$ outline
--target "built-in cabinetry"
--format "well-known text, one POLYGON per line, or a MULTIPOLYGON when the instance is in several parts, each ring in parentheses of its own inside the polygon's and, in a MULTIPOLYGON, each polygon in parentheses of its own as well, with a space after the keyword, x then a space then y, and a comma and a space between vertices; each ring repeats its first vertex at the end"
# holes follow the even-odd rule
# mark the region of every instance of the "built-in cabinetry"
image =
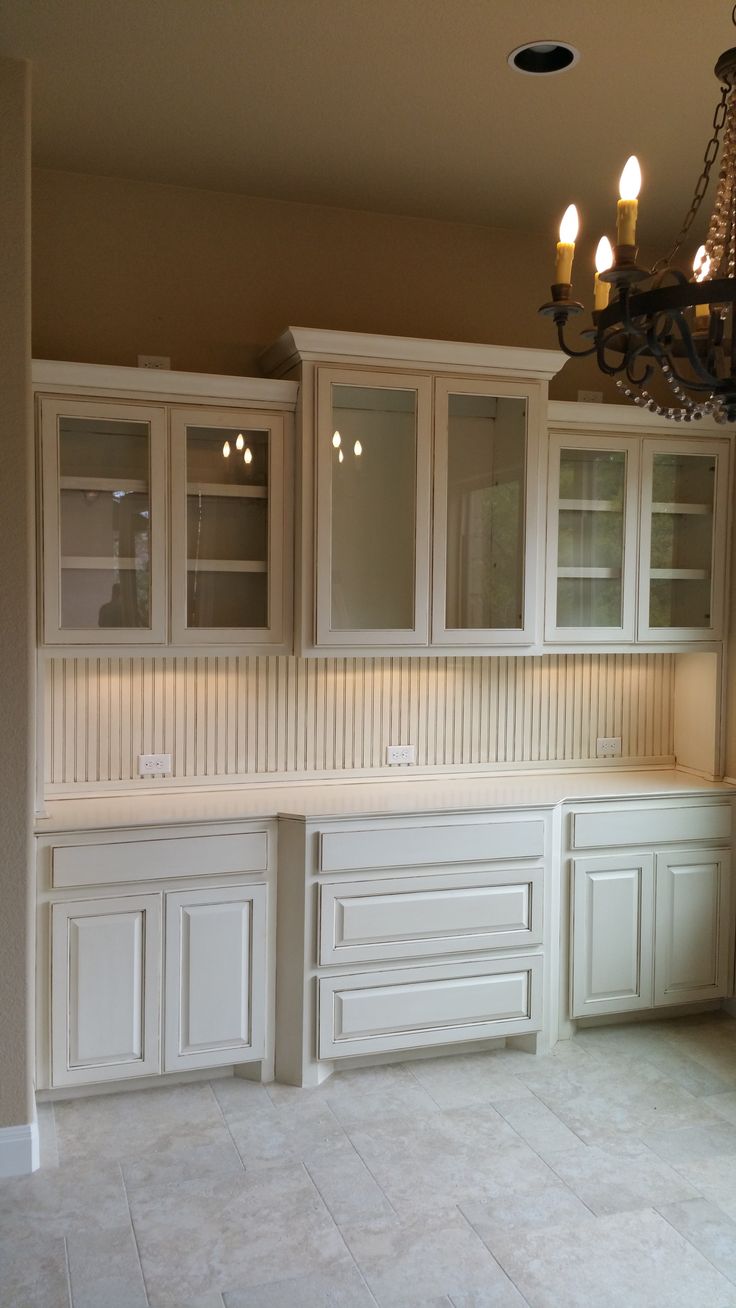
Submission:
POLYGON ((550 645, 587 646, 616 644, 673 645, 721 641, 724 629, 724 597, 727 563, 730 439, 707 432, 691 440, 672 435, 663 423, 646 425, 642 416, 622 407, 618 413, 609 406, 551 405, 547 520, 545 638, 550 645))
POLYGON ((714 999, 730 993, 733 958, 733 895, 730 864, 732 813, 730 801, 713 803, 621 805, 573 810, 568 814, 571 942, 570 1015, 577 1018, 714 999))
POLYGON ((151 374, 139 369, 41 363, 33 366, 41 440, 43 641, 50 646, 143 646, 170 644, 182 648, 239 646, 268 651, 291 647, 292 428, 296 386, 251 379, 206 378, 172 373, 151 374))
POLYGON ((38 926, 39 1004, 38 1087, 54 1089, 226 1065, 259 1063, 267 1080, 273 1063, 273 1008, 274 826, 270 823, 198 829, 197 834, 183 835, 181 829, 132 830, 92 836, 80 833, 40 841, 38 926))
POLYGON ((292 329, 262 358, 265 370, 298 378, 301 387, 298 479, 297 600, 297 648, 304 653, 343 651, 373 653, 434 648, 448 653, 530 647, 537 639, 540 479, 548 382, 564 361, 560 352, 420 341, 292 329))

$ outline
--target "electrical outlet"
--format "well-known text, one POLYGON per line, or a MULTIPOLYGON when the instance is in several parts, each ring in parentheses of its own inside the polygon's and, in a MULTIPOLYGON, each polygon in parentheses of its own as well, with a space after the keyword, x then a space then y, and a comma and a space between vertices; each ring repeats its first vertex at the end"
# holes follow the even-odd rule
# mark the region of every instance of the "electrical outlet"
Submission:
POLYGON ((577 395, 578 402, 597 403, 602 403, 603 399, 603 393, 600 391, 583 389, 579 389, 577 395))
POLYGON ((138 756, 138 770, 140 776, 159 775, 171 774, 172 770, 172 763, 171 754, 166 753, 164 754, 142 754, 138 756))
POLYGON ((599 737, 596 741, 596 753, 598 757, 616 757, 621 756, 622 748, 622 741, 621 737, 599 737))
POLYGON ((414 745, 388 745, 386 751, 386 760, 388 765, 404 765, 415 764, 416 760, 415 756, 416 752, 414 745))
POLYGON ((147 369, 164 370, 168 370, 172 367, 170 357, 163 356, 137 355, 138 367, 147 369))

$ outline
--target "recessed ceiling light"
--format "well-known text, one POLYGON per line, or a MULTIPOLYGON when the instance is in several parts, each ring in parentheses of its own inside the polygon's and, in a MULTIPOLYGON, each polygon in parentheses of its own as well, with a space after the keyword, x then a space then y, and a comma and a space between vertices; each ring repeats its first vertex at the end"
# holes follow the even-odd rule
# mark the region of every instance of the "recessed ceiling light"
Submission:
POLYGON ((573 66, 580 58, 580 52, 568 43, 553 41, 539 41, 525 44, 514 49, 508 56, 508 64, 517 71, 531 75, 548 75, 561 72, 573 66))

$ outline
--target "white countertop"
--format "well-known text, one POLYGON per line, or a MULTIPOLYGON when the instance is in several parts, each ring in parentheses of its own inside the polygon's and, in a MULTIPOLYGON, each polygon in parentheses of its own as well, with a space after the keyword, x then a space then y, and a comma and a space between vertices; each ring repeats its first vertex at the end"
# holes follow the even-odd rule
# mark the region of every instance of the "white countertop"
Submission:
POLYGON ((734 795, 736 788, 728 783, 710 782, 677 770, 631 770, 599 768, 585 771, 544 773, 426 775, 375 780, 347 778, 300 782, 260 783, 183 791, 147 785, 139 790, 84 797, 49 799, 45 816, 36 820, 36 834, 194 824, 271 818, 281 814, 305 819, 373 815, 480 811, 488 809, 551 808, 564 801, 701 795, 705 793, 734 795))

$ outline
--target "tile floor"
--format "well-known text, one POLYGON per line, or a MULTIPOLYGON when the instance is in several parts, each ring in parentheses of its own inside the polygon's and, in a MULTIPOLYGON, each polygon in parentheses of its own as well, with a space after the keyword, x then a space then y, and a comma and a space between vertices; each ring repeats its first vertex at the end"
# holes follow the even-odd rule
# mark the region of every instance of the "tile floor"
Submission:
POLYGON ((34 1176, 0 1183, 0 1304, 10 1308, 398 1308, 736 1308, 736 1021, 721 1014, 587 1030, 543 1059, 510 1050, 341 1073, 313 1092, 230 1079, 41 1106, 42 1170, 34 1176))

